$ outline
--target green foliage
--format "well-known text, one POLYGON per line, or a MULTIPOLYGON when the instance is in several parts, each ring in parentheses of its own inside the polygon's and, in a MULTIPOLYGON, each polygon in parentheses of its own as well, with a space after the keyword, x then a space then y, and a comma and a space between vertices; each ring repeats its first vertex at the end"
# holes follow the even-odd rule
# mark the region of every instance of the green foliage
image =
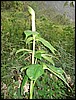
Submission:
MULTIPOLYGON (((23 69, 26 69, 26 70, 26 74, 31 81, 30 86, 30 99, 32 99, 33 92, 35 81, 36 83, 37 78, 38 78, 44 73, 44 69, 47 69, 48 70, 55 75, 65 82, 66 85, 71 89, 69 85, 66 80, 62 74, 63 74, 63 70, 58 68, 55 68, 55 66, 51 66, 44 64, 39 64, 41 65, 37 64, 36 63, 38 63, 36 58, 36 62, 35 64, 33 62, 32 64, 33 65, 29 65, 27 68, 28 68, 27 70, 26 68, 26 67, 23 69)), ((45 46, 51 50, 53 54, 55 54, 54 50, 57 51, 49 42, 44 39, 40 37, 41 36, 36 33, 37 32, 30 31, 26 31, 24 32, 26 36, 26 39, 28 39, 28 35, 30 37, 31 36, 34 42, 35 41, 37 41, 38 43, 38 41, 42 43, 43 45, 44 43, 44 47, 45 46)), ((42 57, 46 60, 50 62, 54 65, 54 63, 52 59, 50 61, 50 58, 46 56, 43 55, 42 57)), ((32 63, 33 61, 34 62, 34 56, 33 56, 35 52, 34 49, 35 51, 35 43, 33 42, 33 50, 32 55, 33 59, 32 57, 32 63)), ((33 11, 32 10, 34 9, 28 8, 30 9, 29 13, 30 12, 32 16, 32 20, 34 20, 33 17, 33 11)), ((24 49, 22 50, 21 49, 16 52, 16 53, 21 51, 24 51, 24 49)), ((41 57, 40 55, 40 57, 39 60, 41 57)))
MULTIPOLYGON (((35 51, 35 62, 37 62, 37 60, 39 64, 43 64, 39 62, 42 61, 40 62, 44 62, 47 64, 51 64, 51 65, 55 64, 56 66, 56 68, 61 67, 62 67, 67 74, 71 76, 72 81, 71 81, 74 85, 72 88, 73 90, 72 92, 68 90, 64 83, 58 78, 57 82, 54 74, 52 78, 49 75, 51 74, 46 70, 43 72, 47 72, 40 77, 39 77, 35 84, 34 89, 34 99, 57 99, 74 98, 75 96, 75 28, 76 27, 71 24, 70 23, 68 19, 66 22, 66 18, 63 17, 63 14, 61 17, 52 17, 55 19, 51 20, 50 16, 48 17, 47 17, 50 13, 47 14, 47 16, 45 15, 48 11, 48 8, 45 12, 45 9, 43 7, 43 11, 40 11, 38 6, 35 3, 28 1, 36 11, 36 30, 41 34, 41 38, 42 37, 49 42, 59 51, 60 55, 56 55, 56 57, 59 57, 59 60, 54 58, 53 56, 49 49, 40 42, 38 41, 36 41, 36 50, 38 50, 39 51, 35 51), (47 61, 50 59, 48 58, 52 58, 51 61, 47 61), (45 57, 43 58, 42 56, 46 56, 46 59, 45 57), (50 62, 53 60, 55 62, 50 62), (43 14, 44 11, 45 13, 43 14), (48 55, 46 54, 49 53, 48 55)), ((22 51, 15 55, 16 51, 22 48, 23 49, 28 48, 26 49, 30 49, 29 47, 30 43, 32 43, 33 38, 31 38, 32 34, 26 39, 24 40, 22 39, 24 38, 22 34, 24 31, 25 30, 29 30, 31 29, 30 24, 31 23, 29 19, 30 18, 26 8, 27 2, 23 3, 25 4, 25 9, 24 7, 25 12, 22 11, 22 7, 24 6, 19 6, 20 4, 18 6, 21 10, 15 8, 17 7, 12 6, 13 1, 1 1, 1 44, 1 66, 2 64, 1 71, 1 82, 7 83, 6 84, 8 89, 8 93, 6 97, 8 99, 16 99, 20 98, 23 99, 27 99, 29 95, 29 93, 28 91, 24 97, 22 89, 22 94, 19 98, 16 89, 14 89, 14 86, 19 85, 14 82, 14 84, 12 84, 13 82, 13 78, 11 77, 14 77, 13 70, 16 69, 17 69, 23 78, 24 81, 22 81, 23 82, 22 87, 25 85, 23 84, 28 82, 25 80, 24 80, 25 78, 26 69, 30 68, 28 67, 31 63, 31 53, 32 51, 25 51, 27 50, 22 51), (25 68, 25 70, 21 72, 20 71, 21 68, 25 68), (26 40, 26 44, 25 45, 25 40, 26 40), (4 3, 2 6, 2 2, 4 3), (10 7, 11 5, 11 9, 10 7)), ((2 89, 1 92, 1 98, 4 98, 4 93, 2 89)), ((56 16, 55 11, 54 14, 56 16)), ((54 15, 52 14, 51 14, 52 16, 54 15)))
POLYGON ((46 65, 45 63, 45 67, 44 65, 45 69, 47 69, 59 78, 65 82, 66 85, 67 83, 67 86, 71 89, 64 76, 62 75, 64 71, 60 68, 57 68, 54 66, 46 65), (48 68, 46 67, 48 66, 48 68))
POLYGON ((63 82, 61 80, 57 79, 57 77, 55 77, 54 75, 51 77, 51 75, 50 72, 46 72, 41 78, 39 78, 39 81, 37 79, 36 86, 35 86, 34 95, 35 97, 34 98, 36 98, 36 99, 45 99, 46 97, 47 99, 60 99, 60 98, 64 98, 65 99, 66 98, 66 94, 65 91, 66 89, 65 86, 63 85, 63 82), (45 78, 44 78, 45 77, 45 78), (46 86, 45 85, 46 85, 46 86), (44 86, 45 86, 45 87, 44 86))
POLYGON ((23 2, 19 1, 11 1, 13 2, 9 1, 1 1, 1 8, 2 12, 4 10, 6 10, 19 11, 25 10, 24 9, 23 10, 24 6, 23 2))

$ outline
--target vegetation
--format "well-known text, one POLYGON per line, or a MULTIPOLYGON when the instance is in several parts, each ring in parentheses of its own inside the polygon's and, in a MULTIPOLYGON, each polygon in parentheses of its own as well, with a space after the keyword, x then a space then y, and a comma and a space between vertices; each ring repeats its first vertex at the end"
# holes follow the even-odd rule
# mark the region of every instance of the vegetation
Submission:
MULTIPOLYGON (((51 15, 49 19, 49 15, 45 14, 41 14, 46 10, 43 11, 39 10, 38 6, 36 2, 32 2, 28 1, 29 2, 13 1, 1 1, 1 66, 1 98, 14 99, 27 98, 28 100, 29 96, 29 84, 30 80, 28 80, 28 82, 25 87, 24 94, 20 95, 20 91, 18 87, 20 82, 24 79, 28 79, 25 77, 25 71, 21 72, 21 70, 23 67, 24 66, 29 66, 31 63, 31 58, 30 54, 25 54, 27 53, 23 51, 17 54, 16 55, 17 50, 21 49, 29 48, 27 49, 32 49, 32 44, 30 45, 28 44, 27 46, 25 43, 25 37, 24 30, 31 30, 31 22, 29 13, 27 9, 27 5, 29 4, 32 8, 36 10, 36 29, 39 34, 40 32, 41 37, 42 37, 51 43, 56 49, 59 53, 59 54, 55 56, 60 59, 59 60, 54 58, 53 59, 57 68, 60 67, 66 72, 67 76, 67 81, 70 86, 71 86, 72 90, 72 92, 66 85, 66 84, 57 77, 51 73, 46 70, 43 72, 47 72, 46 73, 39 77, 35 84, 34 89, 34 99, 51 99, 60 99, 71 98, 75 98, 75 28, 74 24, 70 22, 70 20, 63 16, 57 14, 56 17, 54 14, 54 19, 50 21, 51 15), (57 15, 59 16, 58 18, 57 15), (10 6, 11 4, 11 8, 10 6), (24 56, 23 54, 24 52, 24 56)), ((46 51, 48 50, 40 43, 38 44, 37 42, 36 46, 36 50, 40 49, 38 48, 42 49, 49 54, 50 54, 50 50, 46 51)), ((42 62, 44 62, 47 64, 49 64, 50 62, 47 63, 47 59, 43 60, 42 58, 42 62)), ((39 55, 35 55, 35 59, 37 57, 40 57, 40 53, 39 55)), ((40 60, 38 60, 38 63, 40 63, 40 60)), ((43 1, 42 4, 43 5, 44 5, 43 1)), ((46 11, 46 12, 47 13, 49 10, 46 11)))

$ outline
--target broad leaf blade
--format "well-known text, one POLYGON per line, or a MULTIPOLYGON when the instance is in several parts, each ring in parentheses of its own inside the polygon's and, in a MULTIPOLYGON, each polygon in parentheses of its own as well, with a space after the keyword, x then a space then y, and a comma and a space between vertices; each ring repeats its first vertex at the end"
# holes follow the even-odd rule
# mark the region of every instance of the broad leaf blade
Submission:
POLYGON ((41 54, 41 55, 44 59, 48 61, 54 65, 55 65, 54 60, 53 62, 52 57, 45 56, 47 55, 45 54, 41 54))
POLYGON ((41 65, 37 64, 32 64, 32 66, 27 69, 26 73, 28 77, 32 80, 37 80, 37 78, 41 76, 44 72, 44 71, 41 65))
POLYGON ((26 38, 27 40, 28 36, 35 35, 37 36, 39 33, 35 31, 36 32, 34 32, 30 30, 26 30, 28 31, 24 31, 25 36, 26 34, 26 38))
POLYGON ((39 41, 45 46, 50 49, 53 54, 55 54, 55 51, 57 51, 49 42, 44 39, 39 37, 39 41))
POLYGON ((33 34, 35 34, 30 30, 26 30, 28 31, 24 31, 24 32, 26 36, 26 40, 27 38, 27 37, 33 34))
POLYGON ((34 67, 38 66, 40 64, 30 64, 32 65, 25 66, 21 68, 21 72, 27 69, 28 68, 33 66, 34 67))
POLYGON ((70 88, 71 88, 67 82, 63 75, 57 72, 56 72, 53 70, 49 68, 47 69, 59 78, 70 88))
POLYGON ((56 73, 61 75, 62 74, 64 73, 64 69, 63 71, 62 68, 58 68, 54 66, 47 65, 52 71, 56 73))
POLYGON ((71 89, 71 88, 67 82, 65 78, 62 74, 64 73, 64 70, 60 69, 62 68, 57 68, 54 66, 47 65, 45 64, 44 68, 48 70, 59 78, 71 89))

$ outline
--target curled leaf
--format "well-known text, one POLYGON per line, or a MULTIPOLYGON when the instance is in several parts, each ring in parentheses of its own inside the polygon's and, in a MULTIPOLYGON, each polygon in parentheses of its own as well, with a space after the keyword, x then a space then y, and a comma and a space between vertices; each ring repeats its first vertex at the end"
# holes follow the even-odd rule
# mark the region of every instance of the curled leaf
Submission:
POLYGON ((28 10, 31 15, 35 15, 35 11, 29 6, 28 5, 28 10))

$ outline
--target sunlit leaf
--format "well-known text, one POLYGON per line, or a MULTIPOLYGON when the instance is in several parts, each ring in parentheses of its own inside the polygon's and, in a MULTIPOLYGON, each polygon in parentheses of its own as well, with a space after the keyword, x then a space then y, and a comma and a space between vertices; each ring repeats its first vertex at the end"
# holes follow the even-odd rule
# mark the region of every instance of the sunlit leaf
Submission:
POLYGON ((45 46, 50 49, 53 54, 55 54, 55 51, 57 51, 49 42, 44 39, 39 37, 38 40, 39 41, 45 46))
POLYGON ((49 57, 45 54, 41 54, 41 55, 44 59, 48 61, 54 65, 55 65, 53 59, 52 61, 52 57, 49 57))
POLYGON ((58 74, 63 74, 64 72, 65 71, 61 68, 58 68, 54 66, 47 65, 48 67, 58 74))
POLYGON ((24 32, 26 36, 26 40, 27 38, 27 37, 35 33, 30 30, 26 30, 28 31, 24 31, 24 32))
POLYGON ((25 70, 30 67, 34 66, 34 67, 40 64, 32 64, 34 65, 30 64, 32 65, 25 66, 21 68, 21 72, 25 70))
POLYGON ((38 35, 39 33, 35 31, 36 32, 34 32, 30 30, 28 30, 24 31, 24 32, 26 36, 26 40, 28 36, 34 35, 38 35))
POLYGON ((32 66, 27 69, 26 72, 27 76, 32 80, 37 80, 37 78, 41 76, 44 72, 44 71, 41 65, 37 64, 32 64, 32 66))
POLYGON ((71 88, 67 82, 65 77, 63 76, 64 70, 63 70, 60 68, 56 68, 55 66, 51 66, 47 64, 43 64, 43 68, 47 69, 48 70, 59 78, 63 81, 64 81, 65 84, 71 89, 71 88))

